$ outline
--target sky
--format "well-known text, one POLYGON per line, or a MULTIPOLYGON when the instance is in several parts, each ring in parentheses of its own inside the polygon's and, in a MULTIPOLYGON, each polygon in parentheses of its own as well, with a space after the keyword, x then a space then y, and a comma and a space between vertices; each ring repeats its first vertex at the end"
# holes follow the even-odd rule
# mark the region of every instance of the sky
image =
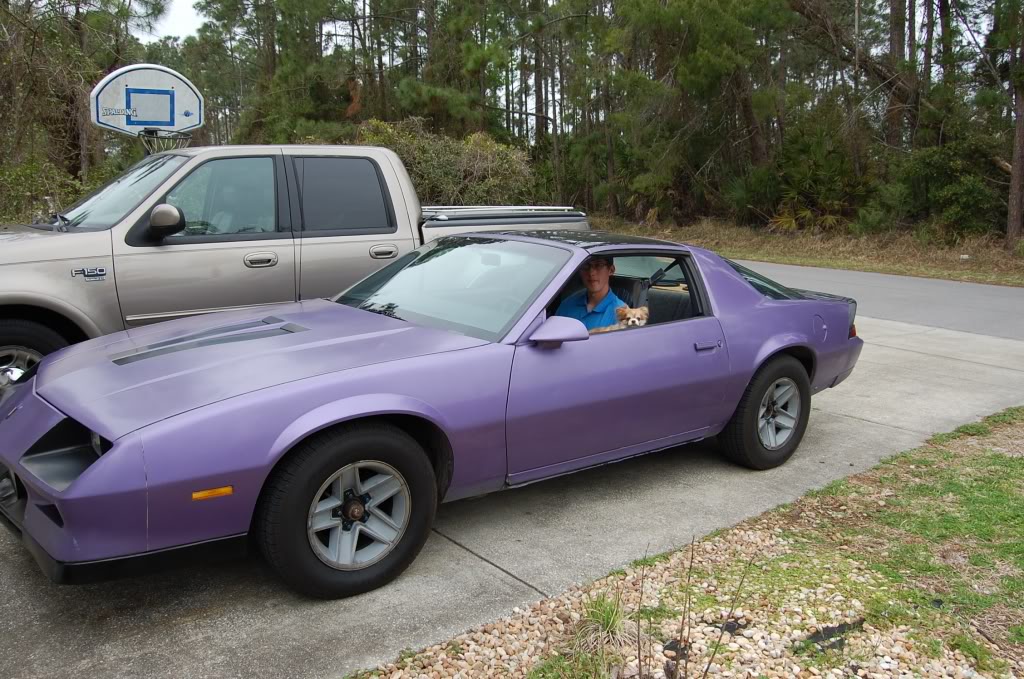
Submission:
POLYGON ((137 37, 144 43, 152 42, 166 35, 173 35, 184 38, 190 35, 194 35, 205 19, 193 7, 194 0, 168 0, 168 10, 164 16, 156 25, 152 31, 152 35, 140 32, 137 37))

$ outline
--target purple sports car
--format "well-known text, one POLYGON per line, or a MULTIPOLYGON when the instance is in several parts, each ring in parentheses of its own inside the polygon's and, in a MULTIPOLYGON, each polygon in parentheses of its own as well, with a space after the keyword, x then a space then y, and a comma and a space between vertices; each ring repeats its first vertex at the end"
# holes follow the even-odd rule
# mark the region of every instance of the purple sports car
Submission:
POLYGON ((51 355, 0 394, 0 511, 51 580, 81 583, 206 554, 237 553, 253 542, 289 586, 314 597, 334 598, 367 591, 393 580, 412 562, 424 544, 439 503, 531 482, 717 435, 724 455, 755 470, 779 466, 795 452, 807 425, 812 394, 840 383, 851 373, 863 347, 854 327, 856 303, 849 298, 788 288, 701 248, 594 232, 481 233, 441 238, 403 256, 336 297, 187 318, 89 340, 51 355), (609 312, 605 299, 646 311, 646 324, 591 334, 580 316, 609 312), (576 306, 577 317, 555 312, 576 306))

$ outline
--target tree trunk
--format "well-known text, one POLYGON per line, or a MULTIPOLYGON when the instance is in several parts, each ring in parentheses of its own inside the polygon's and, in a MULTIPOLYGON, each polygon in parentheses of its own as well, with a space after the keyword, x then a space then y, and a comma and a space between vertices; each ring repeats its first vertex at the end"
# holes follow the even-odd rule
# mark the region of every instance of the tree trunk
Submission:
POLYGON ((546 91, 544 72, 544 58, 541 35, 539 32, 534 41, 535 51, 534 73, 535 89, 535 112, 537 116, 537 144, 539 148, 548 130, 546 115, 545 97, 546 91))
POLYGON ((951 15, 950 0, 938 0, 941 35, 940 34, 941 52, 942 84, 946 86, 951 86, 955 75, 955 65, 953 61, 953 41, 951 15))
POLYGON ((767 154, 764 133, 759 121, 757 120, 753 106, 752 89, 748 70, 740 69, 736 74, 736 87, 740 102, 740 112, 749 138, 752 164, 756 167, 764 165, 767 161, 767 154))
MULTIPOLYGON (((1024 93, 1018 81, 1014 90, 1015 128, 1008 205, 1006 247, 1011 251, 1015 251, 1021 238, 1022 226, 1024 219, 1024 93)), ((1019 53, 1015 47, 1011 52, 1011 73, 1016 73, 1020 61, 1024 59, 1024 45, 1022 45, 1019 53)))
MULTIPOLYGON (((89 97, 83 84, 77 88, 72 100, 75 104, 75 108, 72 118, 77 129, 77 137, 79 161, 78 176, 82 181, 86 179, 90 166, 89 130, 89 112, 90 106, 89 97)), ((85 17, 82 12, 81 4, 76 1, 74 19, 74 29, 77 37, 80 57, 84 59, 87 52, 86 43, 85 17)))
POLYGON ((612 125, 610 118, 611 111, 610 84, 607 75, 604 86, 605 126, 607 184, 608 188, 607 201, 607 208, 610 214, 617 215, 619 211, 618 199, 615 181, 615 152, 612 125))
MULTIPOLYGON (((906 0, 890 0, 890 37, 889 54, 893 70, 899 72, 903 70, 905 47, 904 41, 905 33, 906 0)), ((886 114, 886 143, 892 147, 899 147, 902 139, 902 114, 904 103, 898 92, 894 91, 890 94, 886 114)))
POLYGON ((564 201, 562 193, 559 140, 559 113, 557 104, 556 85, 556 69, 554 63, 548 80, 549 94, 547 100, 550 106, 551 114, 552 165, 555 184, 555 199, 560 204, 564 201))
POLYGON ((917 62, 916 49, 916 0, 910 0, 906 2, 907 12, 907 58, 911 68, 911 72, 916 75, 916 66, 917 62))
POLYGON ((934 0, 924 0, 926 8, 926 34, 925 38, 923 70, 924 74, 925 91, 927 92, 930 88, 932 80, 932 75, 934 24, 934 0))

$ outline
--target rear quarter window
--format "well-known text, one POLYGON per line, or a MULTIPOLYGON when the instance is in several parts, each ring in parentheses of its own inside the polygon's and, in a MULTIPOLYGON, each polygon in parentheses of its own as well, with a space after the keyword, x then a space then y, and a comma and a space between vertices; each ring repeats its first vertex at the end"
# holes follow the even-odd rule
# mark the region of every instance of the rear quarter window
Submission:
POLYGON ((304 157, 294 159, 300 190, 304 231, 310 232, 323 231, 369 233, 389 233, 396 230, 388 207, 387 198, 380 176, 374 163, 367 158, 317 157, 304 157))
POLYGON ((801 299, 802 297, 799 293, 783 285, 728 259, 723 260, 731 267, 755 289, 762 294, 772 299, 780 300, 795 299, 801 299))

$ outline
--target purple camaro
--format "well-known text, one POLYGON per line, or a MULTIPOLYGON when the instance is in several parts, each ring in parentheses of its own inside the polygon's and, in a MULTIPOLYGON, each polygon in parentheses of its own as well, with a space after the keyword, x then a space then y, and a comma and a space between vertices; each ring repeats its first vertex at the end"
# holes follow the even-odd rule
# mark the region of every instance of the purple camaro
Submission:
POLYGON ((840 383, 851 373, 863 347, 854 327, 856 303, 849 298, 788 288, 707 251, 674 243, 589 232, 515 232, 443 237, 403 256, 336 297, 193 317, 93 339, 55 353, 3 389, 0 402, 0 511, 50 578, 62 582, 84 582, 203 554, 239 551, 254 542, 287 584, 314 597, 341 597, 373 589, 395 578, 412 562, 425 542, 439 503, 515 486, 717 435, 723 454, 756 470, 779 466, 794 453, 807 426, 812 394, 840 383), (607 313, 606 299, 646 312, 646 324, 592 334, 579 318, 554 314, 571 306, 581 315, 607 313))

